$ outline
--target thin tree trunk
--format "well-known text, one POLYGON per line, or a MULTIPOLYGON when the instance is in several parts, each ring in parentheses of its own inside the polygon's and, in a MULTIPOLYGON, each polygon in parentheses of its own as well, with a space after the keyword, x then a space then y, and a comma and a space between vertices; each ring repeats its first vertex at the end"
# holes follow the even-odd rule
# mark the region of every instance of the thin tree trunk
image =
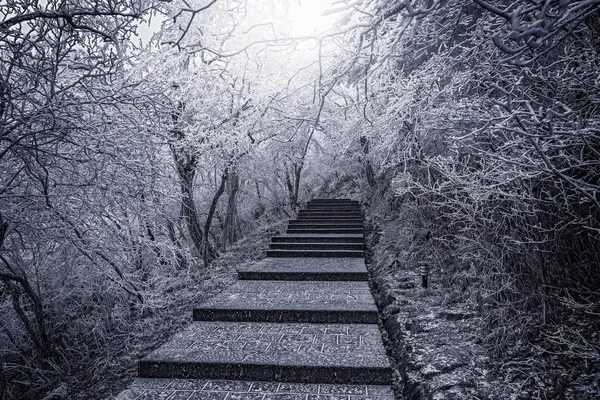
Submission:
POLYGON ((221 181, 219 187, 212 200, 210 209, 207 218, 204 229, 205 233, 203 245, 203 258, 206 268, 210 263, 212 261, 218 257, 217 251, 210 245, 209 238, 209 232, 219 199, 224 192, 226 183, 228 178, 228 172, 227 167, 221 177, 221 181))
POLYGON ((203 249, 204 249, 203 245, 204 233, 200 224, 197 213, 193 193, 193 182, 196 172, 192 171, 181 175, 182 211, 182 215, 186 223, 192 242, 201 255, 204 256, 203 249))
POLYGON ((365 172, 368 183, 371 189, 375 188, 376 184, 375 175, 373 170, 372 165, 369 159, 369 140, 364 136, 360 136, 360 142, 361 146, 364 157, 365 172))
POLYGON ((239 175, 235 171, 230 173, 227 183, 228 202, 224 226, 223 239, 223 243, 224 247, 233 243, 238 240, 239 232, 237 210, 237 195, 239 188, 239 175))

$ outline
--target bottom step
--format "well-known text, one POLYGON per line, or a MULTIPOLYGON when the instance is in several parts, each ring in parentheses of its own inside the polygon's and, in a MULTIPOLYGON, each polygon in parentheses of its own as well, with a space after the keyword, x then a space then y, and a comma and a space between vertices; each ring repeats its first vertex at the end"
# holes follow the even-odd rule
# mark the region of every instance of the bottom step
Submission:
POLYGON ((137 378, 130 387, 119 395, 115 400, 169 399, 178 400, 182 399, 197 400, 203 399, 218 400, 233 399, 256 400, 355 400, 361 399, 380 400, 394 400, 394 395, 390 386, 360 385, 303 384, 284 382, 275 382, 195 379, 189 380, 150 378, 137 378))
POLYGON ((194 322, 191 326, 173 337, 169 342, 140 361, 138 365, 138 376, 150 378, 176 378, 195 379, 199 378, 280 381, 304 383, 359 384, 378 384, 389 385, 391 381, 391 371, 377 324, 333 324, 194 322))

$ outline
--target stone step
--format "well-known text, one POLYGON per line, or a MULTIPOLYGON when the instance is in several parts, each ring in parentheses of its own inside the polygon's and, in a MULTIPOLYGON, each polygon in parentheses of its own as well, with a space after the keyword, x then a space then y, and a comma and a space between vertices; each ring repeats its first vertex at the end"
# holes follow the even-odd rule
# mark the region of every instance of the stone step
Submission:
POLYGON ((364 226, 364 222, 360 220, 319 220, 301 219, 299 220, 290 220, 288 225, 321 225, 328 226, 345 225, 349 225, 364 226))
POLYGON ((305 208, 316 207, 344 207, 361 208, 361 205, 359 203, 345 202, 310 202, 306 203, 305 208))
POLYGON ((193 309, 193 319, 197 321, 242 321, 339 323, 377 323, 377 310, 367 282, 305 282, 250 280, 243 280, 236 283, 220 294, 193 309))
POLYGON ((361 224, 315 224, 290 223, 288 225, 288 229, 363 229, 363 225, 361 224))
POLYGON ((360 222, 364 222, 364 219, 361 215, 360 217, 351 215, 349 216, 341 215, 343 216, 338 216, 324 215, 320 216, 302 215, 298 215, 296 219, 299 220, 306 220, 323 221, 334 220, 345 221, 347 220, 360 222))
POLYGON ((300 281, 367 281, 368 277, 364 259, 356 258, 266 258, 242 269, 238 270, 238 278, 242 280, 252 279, 253 280, 277 280, 300 281))
POLYGON ((364 250, 364 244, 360 243, 326 243, 304 242, 299 243, 287 242, 279 243, 275 242, 270 244, 270 249, 298 250, 364 250))
POLYGON ((326 257, 335 258, 339 257, 358 258, 363 258, 364 256, 363 251, 351 250, 267 250, 267 257, 283 258, 296 257, 315 257, 319 258, 326 257))
POLYGON ((291 234, 330 234, 334 233, 345 234, 364 234, 363 228, 288 228, 286 233, 291 234))
POLYGON ((333 209, 340 208, 355 209, 360 210, 361 208, 362 207, 358 204, 346 203, 309 203, 303 208, 307 209, 316 208, 322 208, 333 209))
POLYGON ((312 211, 300 210, 298 213, 298 217, 315 217, 319 218, 324 217, 349 217, 362 219, 363 217, 361 213, 354 211, 312 211))
POLYGON ((272 243, 283 243, 288 242, 297 243, 301 242, 320 243, 364 243, 364 236, 359 234, 349 235, 329 235, 325 234, 321 235, 312 235, 284 235, 274 236, 270 239, 272 243))
POLYGON ((283 382, 193 379, 142 378, 136 378, 128 390, 121 392, 115 400, 142 400, 159 399, 180 400, 198 400, 203 399, 222 400, 226 399, 235 400, 303 400, 307 399, 334 400, 355 400, 359 399, 382 400, 394 400, 394 395, 389 385, 371 385, 315 384, 283 382))
POLYGON ((349 202, 358 203, 358 201, 357 200, 353 200, 346 198, 327 199, 325 198, 316 198, 308 201, 308 203, 315 202, 349 202))
POLYGON ((317 213, 324 214, 340 214, 344 215, 349 214, 361 214, 361 210, 359 209, 302 209, 298 211, 301 214, 312 214, 310 213, 319 214, 317 213))
POLYGON ((316 206, 312 207, 308 207, 303 210, 306 211, 314 211, 333 212, 361 212, 361 209, 357 207, 331 207, 316 206))
POLYGON ((377 324, 321 324, 246 322, 203 322, 193 323, 183 331, 175 335, 170 341, 138 362, 138 376, 147 378, 224 379, 336 384, 389 385, 391 381, 391 371, 377 324))

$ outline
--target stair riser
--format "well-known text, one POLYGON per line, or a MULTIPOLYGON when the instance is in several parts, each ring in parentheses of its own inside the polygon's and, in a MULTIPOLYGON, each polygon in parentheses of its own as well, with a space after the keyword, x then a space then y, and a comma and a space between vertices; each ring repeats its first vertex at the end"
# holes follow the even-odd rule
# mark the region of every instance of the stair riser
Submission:
POLYGON ((361 251, 365 248, 362 244, 342 243, 272 243, 270 246, 271 249, 299 250, 357 250, 361 251))
POLYGON ((286 232, 288 234, 337 234, 335 233, 342 234, 362 234, 364 233, 363 229, 335 229, 337 228, 328 229, 324 228, 320 229, 308 229, 288 228, 286 232))
POLYGON ((364 222, 360 220, 352 219, 354 220, 325 220, 303 219, 298 219, 294 220, 290 220, 288 224, 311 224, 328 225, 345 224, 358 225, 363 226, 364 222))
POLYGON ((333 208, 308 208, 299 210, 299 212, 348 212, 359 213, 363 211, 359 208, 341 208, 337 207, 335 208, 331 207, 333 208))
POLYGON ((310 216, 300 215, 293 221, 303 222, 307 221, 326 222, 332 222, 353 223, 359 223, 364 224, 364 220, 360 217, 354 216, 310 216))
POLYGON ((390 368, 376 367, 308 366, 248 364, 238 363, 209 363, 154 361, 141 361, 138 365, 138 376, 145 378, 216 379, 278 381, 282 381, 302 383, 369 384, 389 385, 391 381, 391 372, 390 368))
POLYGON ((326 202, 324 203, 337 202, 354 203, 358 204, 359 203, 357 200, 345 199, 312 199, 306 202, 309 203, 321 203, 326 202))
POLYGON ((258 310, 254 309, 250 310, 246 309, 206 309, 198 308, 193 310, 193 317, 194 321, 214 321, 237 322, 273 322, 282 323, 286 322, 303 323, 364 323, 373 324, 377 323, 377 311, 345 310, 284 310, 262 309, 258 310))
POLYGON ((359 208, 361 204, 357 203, 347 202, 307 202, 306 205, 308 207, 314 206, 319 207, 338 206, 349 207, 355 207, 359 208))
POLYGON ((269 272, 247 271, 238 271, 238 279, 243 280, 274 280, 297 281, 368 281, 368 276, 366 272, 295 272, 291 271, 287 272, 269 272))
POLYGON ((353 237, 345 237, 341 236, 337 237, 321 237, 315 236, 311 237, 301 236, 274 236, 271 240, 272 243, 360 243, 364 243, 364 238, 359 236, 353 237))
POLYGON ((297 224, 299 225, 288 225, 288 229, 363 229, 361 225, 328 225, 330 226, 324 225, 313 224, 309 225, 301 225, 297 224))
POLYGON ((359 213, 362 211, 358 208, 338 208, 340 207, 332 208, 312 207, 302 210, 305 211, 328 212, 352 212, 359 213))
POLYGON ((322 220, 355 220, 358 222, 364 222, 364 217, 361 215, 330 215, 332 214, 324 215, 309 215, 301 214, 297 215, 296 219, 312 219, 321 221, 322 220))
POLYGON ((297 215, 328 215, 335 216, 339 215, 344 216, 358 216, 358 218, 362 217, 361 211, 351 210, 323 210, 300 210, 297 215))
POLYGON ((337 215, 335 216, 331 215, 325 216, 303 215, 300 215, 293 221, 315 220, 323 221, 324 222, 332 221, 336 221, 343 220, 345 224, 347 220, 354 220, 359 219, 360 223, 364 223, 364 219, 363 221, 361 216, 341 216, 337 215), (321 217, 327 217, 327 219, 326 220, 322 220, 321 217))
POLYGON ((338 252, 330 251, 332 252, 324 251, 290 251, 268 250, 267 253, 267 257, 283 258, 298 257, 325 258, 360 258, 364 257, 363 251, 336 251, 338 252))

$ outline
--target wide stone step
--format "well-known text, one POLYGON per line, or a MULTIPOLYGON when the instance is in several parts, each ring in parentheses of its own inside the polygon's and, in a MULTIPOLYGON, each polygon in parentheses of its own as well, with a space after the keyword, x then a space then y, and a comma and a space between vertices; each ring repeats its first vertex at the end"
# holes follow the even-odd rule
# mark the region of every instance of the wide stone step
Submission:
POLYGON ((287 242, 281 243, 271 243, 270 249, 302 250, 364 250, 364 244, 360 243, 326 243, 304 242, 299 243, 287 242))
POLYGON ((356 385, 277 382, 229 380, 191 379, 149 378, 136 378, 130 387, 119 395, 115 400, 148 400, 152 399, 191 400, 209 399, 216 400, 293 400, 297 399, 346 400, 368 399, 373 400, 394 400, 394 395, 389 385, 356 385))
POLYGON ((362 224, 314 224, 292 223, 288 223, 288 229, 363 229, 364 225, 362 224))
POLYGON ((357 200, 353 200, 346 198, 327 199, 325 198, 316 198, 308 201, 308 203, 325 202, 346 202, 357 203, 358 205, 358 201, 357 200))
POLYGON ((314 257, 321 258, 326 257, 335 258, 339 257, 358 258, 363 258, 364 256, 363 251, 351 250, 267 250, 267 257, 283 258, 296 257, 314 257))
POLYGON ((299 214, 297 217, 298 220, 307 219, 319 219, 319 220, 324 218, 329 219, 358 219, 364 221, 362 215, 358 214, 345 214, 347 215, 337 214, 328 213, 324 214, 299 214))
POLYGON ((303 211, 331 212, 361 212, 360 208, 356 207, 320 207, 314 206, 316 207, 308 207, 303 211))
POLYGON ((339 216, 323 215, 319 216, 303 215, 298 215, 296 219, 298 220, 321 221, 326 221, 330 220, 337 221, 348 221, 364 222, 364 219, 361 215, 360 217, 349 215, 351 216, 339 216))
POLYGON ((313 220, 301 219, 299 220, 290 220, 288 225, 317 225, 328 226, 345 225, 360 226, 364 226, 364 222, 360 220, 313 220))
POLYGON ((318 208, 315 209, 309 208, 301 210, 297 212, 303 214, 312 213, 322 213, 326 214, 330 213, 347 214, 352 213, 356 214, 360 214, 362 209, 358 208, 347 208, 349 209, 343 208, 322 209, 318 208))
POLYGON ((377 310, 367 282, 305 282, 250 280, 244 280, 236 283, 224 292, 193 309, 193 319, 199 321, 254 321, 277 322, 371 323, 377 323, 377 310))
POLYGON ((266 258, 242 269, 238 270, 238 279, 267 280, 310 281, 367 281, 368 277, 364 259, 356 258, 266 258))
POLYGON ((306 203, 306 207, 313 206, 334 206, 336 205, 350 207, 360 207, 360 203, 351 201, 327 201, 329 202, 321 201, 310 201, 306 203))
POLYGON ((273 236, 270 240, 274 243, 282 243, 289 242, 296 243, 300 242, 319 243, 364 243, 364 236, 359 234, 349 235, 324 234, 322 235, 309 234, 307 235, 285 235, 273 236))
POLYGON ((183 331, 175 335, 169 342, 140 361, 138 365, 138 376, 149 378, 177 378, 196 379, 200 378, 346 384, 387 385, 391 384, 391 372, 377 324, 333 324, 206 322, 195 322, 183 331))
POLYGON ((335 233, 344 234, 363 234, 363 228, 303 228, 299 228, 293 227, 287 229, 286 233, 291 234, 331 234, 335 233))
POLYGON ((305 209, 320 208, 334 209, 339 208, 356 209, 360 210, 361 209, 360 205, 356 204, 344 203, 328 203, 330 204, 322 203, 310 203, 306 205, 305 209))

